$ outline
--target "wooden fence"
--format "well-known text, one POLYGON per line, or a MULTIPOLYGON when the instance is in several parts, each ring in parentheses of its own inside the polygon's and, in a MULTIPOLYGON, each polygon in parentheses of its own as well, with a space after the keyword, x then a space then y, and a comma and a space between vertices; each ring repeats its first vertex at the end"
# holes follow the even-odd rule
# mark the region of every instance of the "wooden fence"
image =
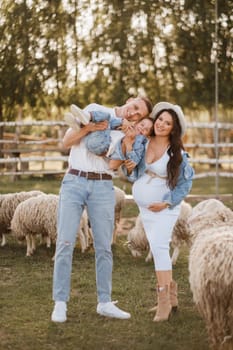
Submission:
MULTIPOLYGON (((34 121, 30 122, 0 122, 0 126, 9 132, 4 132, 3 137, 0 141, 0 175, 17 176, 24 174, 26 175, 41 174, 60 174, 64 173, 67 166, 68 156, 68 151, 62 147, 62 138, 67 127, 65 123, 61 121, 34 121), (31 134, 24 132, 28 128, 34 128, 31 134)), ((188 123, 187 128, 187 132, 183 141, 186 149, 189 153, 191 157, 190 161, 193 165, 196 171, 196 178, 211 176, 216 176, 216 166, 217 164, 219 176, 233 177, 233 123, 199 123, 188 123), (218 133, 218 141, 217 145, 213 142, 216 134, 216 129, 218 133)))

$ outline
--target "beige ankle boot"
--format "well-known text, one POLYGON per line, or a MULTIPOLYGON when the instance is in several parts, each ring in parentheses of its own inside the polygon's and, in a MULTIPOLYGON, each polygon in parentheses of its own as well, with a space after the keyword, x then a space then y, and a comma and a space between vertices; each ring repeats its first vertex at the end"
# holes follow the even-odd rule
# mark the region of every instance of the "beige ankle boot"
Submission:
POLYGON ((158 322, 168 320, 171 312, 172 306, 171 307, 170 296, 170 286, 167 285, 161 290, 158 285, 157 290, 158 304, 156 314, 153 320, 154 322, 158 322))
POLYGON ((175 312, 177 311, 178 306, 177 289, 177 284, 173 279, 170 284, 170 300, 172 308, 172 311, 175 312))
MULTIPOLYGON (((178 304, 177 291, 177 284, 173 279, 170 284, 170 301, 172 308, 172 312, 176 312, 178 308, 178 304)), ((150 309, 149 308, 149 312, 153 312, 157 310, 158 306, 159 305, 156 305, 150 309)))

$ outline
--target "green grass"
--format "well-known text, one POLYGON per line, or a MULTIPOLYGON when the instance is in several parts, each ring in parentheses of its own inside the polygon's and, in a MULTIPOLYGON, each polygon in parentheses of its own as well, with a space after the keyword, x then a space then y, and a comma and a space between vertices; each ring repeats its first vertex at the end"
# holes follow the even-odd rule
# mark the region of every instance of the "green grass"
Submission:
MULTIPOLYGON (((188 251, 184 247, 174 269, 174 276, 179 286, 179 312, 171 317, 169 322, 155 324, 152 320, 154 315, 149 313, 148 309, 154 305, 155 297, 155 278, 153 264, 144 262, 145 256, 137 259, 133 258, 124 244, 126 240, 126 236, 119 236, 116 244, 113 248, 114 262, 112 298, 119 300, 119 306, 132 313, 132 318, 128 320, 116 320, 104 318, 96 314, 96 294, 94 260, 94 253, 92 249, 82 254, 77 246, 74 253, 71 296, 68 306, 68 321, 64 324, 55 324, 50 321, 51 312, 53 307, 52 296, 52 285, 53 263, 51 259, 54 252, 54 247, 50 250, 41 245, 32 258, 25 257, 26 249, 25 245, 20 245, 11 238, 6 246, 0 248, 0 272, 1 276, 0 293, 0 349, 13 350, 137 350, 208 350, 207 335, 204 323, 199 315, 193 302, 188 279, 188 251)), ((6 178, 0 179, 0 193, 24 191, 35 189, 41 190, 47 193, 58 193, 61 181, 61 177, 51 178, 43 178, 23 178, 13 183, 6 178)), ((208 178, 194 181, 192 194, 215 194, 215 179, 208 178)), ((220 179, 221 193, 232 193, 232 179, 220 179)), ((137 215, 137 208, 134 204, 125 206, 123 216, 129 218, 137 215)), ((117 179, 115 184, 125 189, 130 194, 131 185, 117 179)), ((229 204, 232 208, 232 199, 229 204)))
MULTIPOLYGON (((39 177, 33 176, 30 177, 26 176, 22 176, 21 179, 16 180, 13 182, 6 176, 0 177, 0 193, 4 193, 21 191, 25 191, 33 189, 43 191, 47 193, 58 193, 60 187, 61 181, 63 176, 58 175, 54 176, 50 175, 50 176, 39 177)), ((215 178, 211 177, 207 177, 202 179, 195 179, 193 182, 192 194, 211 194, 215 195, 215 178)), ((233 178, 221 177, 219 179, 219 194, 233 193, 233 178)), ((127 182, 120 178, 116 178, 114 181, 115 185, 120 187, 124 189, 127 194, 131 193, 131 183, 127 182)))
POLYGON ((53 265, 52 260, 53 250, 48 250, 44 247, 39 247, 34 256, 29 258, 25 258, 25 247, 19 245, 12 240, 7 246, 1 249, 1 293, 0 304, 1 326, 0 337, 1 349, 28 350, 55 350, 72 350, 76 349, 89 350, 129 349, 140 350, 187 350, 208 349, 207 338, 204 324, 199 316, 193 303, 188 281, 187 258, 187 251, 184 249, 174 269, 174 275, 179 285, 179 311, 167 322, 155 324, 152 320, 155 314, 148 313, 148 309, 154 305, 155 297, 155 282, 153 264, 144 262, 144 257, 136 259, 132 257, 124 245, 125 237, 120 237, 113 249, 114 259, 113 286, 113 300, 118 299, 120 307, 131 312, 132 316, 131 320, 115 320, 102 317, 96 314, 96 295, 94 261, 94 253, 92 249, 82 254, 78 248, 75 249, 73 265, 71 298, 68 307, 68 321, 64 324, 55 324, 50 321, 50 317, 53 305, 51 298, 53 265))

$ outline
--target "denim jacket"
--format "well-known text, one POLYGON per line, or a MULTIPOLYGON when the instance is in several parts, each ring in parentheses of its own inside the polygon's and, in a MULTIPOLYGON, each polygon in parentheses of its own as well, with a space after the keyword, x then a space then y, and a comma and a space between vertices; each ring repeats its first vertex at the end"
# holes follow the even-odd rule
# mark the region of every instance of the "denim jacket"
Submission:
MULTIPOLYGON (((194 170, 191 166, 188 161, 189 156, 187 152, 183 152, 182 156, 183 160, 180 166, 180 172, 177 183, 174 189, 170 190, 164 194, 163 201, 170 204, 170 209, 177 205, 187 196, 190 191, 192 187, 192 182, 194 175, 194 170)), ((133 170, 131 174, 127 174, 127 170, 124 165, 122 168, 123 172, 127 177, 130 182, 134 182, 141 176, 144 174, 146 168, 145 163, 145 155, 136 168, 133 170)))

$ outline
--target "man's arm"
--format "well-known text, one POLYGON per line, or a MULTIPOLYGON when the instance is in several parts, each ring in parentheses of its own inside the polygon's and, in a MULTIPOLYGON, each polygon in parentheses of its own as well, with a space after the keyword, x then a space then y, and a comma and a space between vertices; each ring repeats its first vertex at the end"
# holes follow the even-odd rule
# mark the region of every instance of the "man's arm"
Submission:
POLYGON ((108 122, 107 121, 103 121, 98 123, 93 123, 91 122, 88 124, 82 127, 78 132, 72 129, 68 129, 65 134, 63 138, 63 146, 68 149, 75 145, 79 144, 82 138, 86 136, 89 133, 95 131, 105 130, 108 126, 108 122))

